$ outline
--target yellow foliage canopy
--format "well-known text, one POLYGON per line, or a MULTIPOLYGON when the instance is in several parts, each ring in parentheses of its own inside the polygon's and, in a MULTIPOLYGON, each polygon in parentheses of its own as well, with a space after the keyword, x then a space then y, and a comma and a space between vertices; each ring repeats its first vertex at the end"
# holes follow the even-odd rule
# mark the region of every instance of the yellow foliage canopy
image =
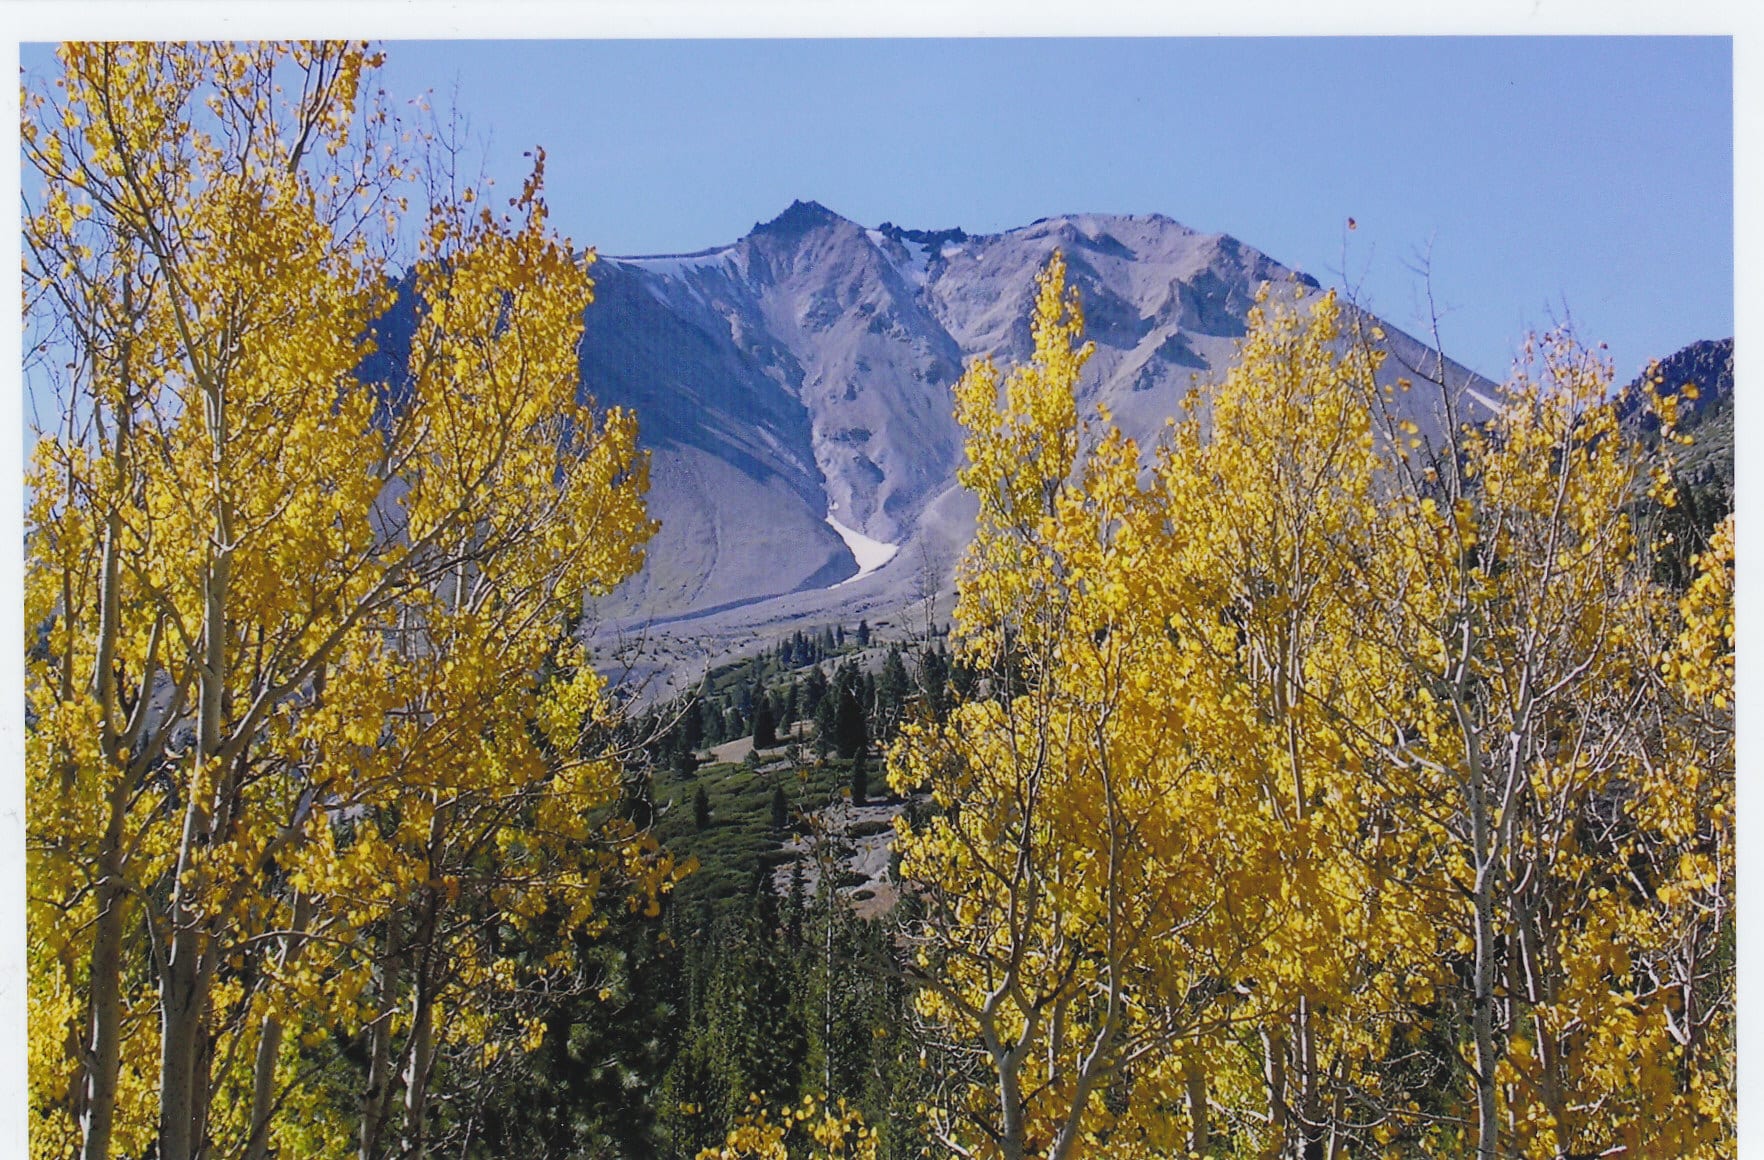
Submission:
POLYGON ((980 500, 977 537, 962 565, 956 623, 961 659, 989 675, 946 724, 909 727, 889 758, 896 790, 930 785, 939 812, 901 837, 902 867, 925 909, 915 950, 922 1012, 967 1047, 972 1067, 932 1111, 932 1131, 950 1147, 985 1156, 1299 1155, 1365 1152, 1550 1156, 1624 1146, 1633 1154, 1715 1155, 1731 1136, 1731 961, 1720 948, 1731 921, 1731 539, 1719 531, 1683 601, 1656 582, 1632 512, 1671 466, 1620 427, 1606 367, 1559 334, 1538 341, 1483 423, 1454 421, 1423 439, 1408 384, 1384 385, 1377 339, 1334 295, 1264 290, 1233 370, 1198 393, 1151 456, 1076 405, 1083 315, 1057 254, 1037 286, 1032 360, 1006 373, 981 360, 956 388, 956 414, 970 432, 963 482, 980 500))
POLYGON ((305 1154, 350 1148, 356 1127, 297 1082, 305 1052, 332 1032, 368 1034, 382 1072, 407 1075, 405 1146, 421 1148, 425 1081, 444 1042, 530 1041, 539 1030, 518 1013, 499 1025, 484 995, 514 995, 563 962, 518 967, 496 949, 495 925, 557 915, 563 936, 592 925, 597 895, 613 873, 652 903, 673 871, 645 837, 609 819, 620 773, 594 742, 609 720, 602 685, 570 633, 584 603, 637 569, 650 531, 634 417, 580 400, 576 347, 592 288, 582 259, 548 228, 541 192, 543 153, 507 215, 449 200, 430 206, 401 291, 389 261, 419 154, 363 87, 379 56, 356 44, 70 45, 54 91, 26 94, 25 165, 43 184, 25 220, 30 319, 71 364, 56 382, 64 413, 34 454, 26 586, 33 1147, 42 1155, 158 1152, 177 1160, 208 1144, 305 1154), (418 305, 408 361, 384 385, 358 381, 396 290, 418 305))

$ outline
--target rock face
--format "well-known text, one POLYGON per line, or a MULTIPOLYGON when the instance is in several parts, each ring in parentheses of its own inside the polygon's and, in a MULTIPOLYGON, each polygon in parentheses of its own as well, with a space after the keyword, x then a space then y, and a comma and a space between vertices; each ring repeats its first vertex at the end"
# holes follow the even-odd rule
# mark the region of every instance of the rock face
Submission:
MULTIPOLYGON (((1658 374, 1657 389, 1664 395, 1682 395, 1685 385, 1696 387, 1695 401, 1681 406, 1680 430, 1693 436, 1693 445, 1677 454, 1680 477, 1695 483, 1719 485, 1730 498, 1734 488, 1734 338, 1719 340, 1702 340, 1691 344, 1658 361, 1652 369, 1658 374)), ((1627 423, 1644 436, 1652 438, 1659 424, 1647 411, 1642 391, 1646 373, 1623 388, 1619 403, 1627 423)))
MULTIPOLYGON (((1198 377, 1215 377, 1230 365, 1258 289, 1265 281, 1301 299, 1318 291, 1318 283, 1227 235, 1197 233, 1164 216, 1069 215, 994 235, 860 226, 815 203, 798 202, 727 247, 685 255, 601 258, 593 268, 597 300, 587 313, 581 361, 585 391, 603 404, 633 407, 652 458, 651 512, 663 522, 645 571, 600 610, 610 623, 692 643, 709 652, 803 617, 853 620, 865 609, 894 610, 931 589, 942 589, 971 530, 973 503, 955 487, 962 437, 951 416, 950 390, 971 358, 990 354, 1007 363, 1027 356, 1034 279, 1056 248, 1064 252, 1096 347, 1081 388, 1084 409, 1105 402, 1124 431, 1149 444, 1198 377), (865 576, 835 522, 848 532, 900 550, 886 565, 865 576)), ((1436 361, 1422 344, 1386 325, 1390 375, 1436 361)), ((1474 399, 1487 384, 1448 362, 1446 373, 1474 399)))
MULTIPOLYGON (((1735 506, 1734 339, 1696 341, 1652 365, 1657 392, 1680 397, 1678 432, 1691 438, 1690 445, 1674 447, 1674 472, 1679 483, 1674 508, 1666 515, 1663 528, 1680 547, 1672 555, 1684 562, 1682 571, 1667 577, 1682 584, 1690 575, 1688 555, 1705 547, 1712 529, 1735 506)), ((1618 394, 1619 407, 1628 428, 1650 443, 1658 439, 1659 421, 1649 408, 1642 390, 1650 375, 1646 371, 1618 394)))

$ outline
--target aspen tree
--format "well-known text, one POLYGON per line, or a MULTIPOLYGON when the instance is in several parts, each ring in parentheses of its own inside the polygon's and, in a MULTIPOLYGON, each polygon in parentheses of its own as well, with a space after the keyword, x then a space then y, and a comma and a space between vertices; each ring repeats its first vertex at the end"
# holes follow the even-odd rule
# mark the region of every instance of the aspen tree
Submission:
MULTIPOLYGON (((1645 492, 1666 503, 1671 479, 1669 452, 1647 450, 1621 425, 1607 364, 1560 331, 1532 341, 1487 423, 1459 425, 1431 452, 1386 414, 1391 450, 1385 531, 1365 560, 1363 633, 1412 676, 1402 715, 1367 719, 1365 738, 1389 737, 1376 754, 1391 809, 1425 838, 1431 856, 1418 857, 1445 961, 1454 962, 1468 1041, 1460 1064, 1473 1092, 1470 1132, 1436 1131, 1437 1147, 1486 1156, 1633 1153, 1703 1154, 1721 1140, 1719 1060, 1685 1063, 1684 1043, 1674 1043, 1671 985, 1650 985, 1644 964, 1660 965, 1674 940, 1708 941, 1659 920, 1683 890, 1718 889, 1731 815, 1723 805, 1721 739, 1696 740, 1662 704, 1660 624, 1673 622, 1678 600, 1653 579, 1649 546, 1639 538, 1630 510, 1645 492), (1715 854, 1638 874, 1644 859, 1682 841, 1715 854), (1696 809, 1667 824, 1662 799, 1684 802, 1667 769, 1695 788, 1696 809)), ((1673 401, 1655 399, 1662 414, 1671 444, 1673 401)), ((1724 924, 1718 905, 1709 932, 1724 924)))
POLYGON ((1248 1055, 1236 1055, 1225 1038, 1186 1063, 1191 1122, 1204 1115, 1206 1084, 1264 1088, 1261 1125, 1238 1129, 1269 1155, 1330 1158, 1365 1140, 1360 1125, 1376 1114, 1383 1093, 1372 1071, 1407 1005, 1434 985, 1425 918, 1399 897, 1413 850, 1409 837, 1395 833, 1368 773, 1361 733, 1405 675, 1367 646, 1361 628, 1362 559, 1380 537, 1383 455, 1372 417, 1379 351, 1345 341, 1344 309, 1330 293, 1301 306, 1302 291, 1263 287, 1236 362, 1219 383, 1200 387, 1156 459, 1152 489, 1166 556, 1143 597, 1214 674, 1216 698, 1192 703, 1187 725, 1194 746, 1219 778, 1239 788, 1237 915, 1247 994, 1236 1015, 1256 1026, 1248 1055))
POLYGON ((1667 439, 1651 450, 1621 424, 1604 363, 1561 333, 1540 338, 1489 409, 1472 417, 1446 389, 1441 430, 1421 432, 1407 383, 1379 381, 1381 333, 1333 298, 1264 289, 1234 369, 1197 395, 1148 462, 1112 429, 1079 420, 1080 316, 1056 257, 1037 289, 1034 360, 1004 378, 984 360, 957 387, 957 415, 971 432, 963 481, 980 498, 979 532, 957 578, 960 660, 991 675, 942 725, 910 725, 889 756, 897 790, 929 784, 940 813, 900 835, 903 872, 924 910, 916 957, 922 1013, 952 1040, 958 1062, 929 1109, 931 1131, 950 1149, 986 1156, 1223 1154, 1227 1156, 1717 1154, 1732 1143, 1732 531, 1719 529, 1683 598, 1659 585, 1631 512, 1640 501, 1670 502, 1674 396, 1654 396, 1667 439))
POLYGON ((567 632, 583 601, 636 569, 649 531, 633 417, 579 401, 575 347, 592 287, 581 262, 549 229, 540 192, 543 156, 505 214, 489 211, 480 191, 428 208, 409 275, 419 307, 409 360, 379 386, 358 381, 394 292, 392 266, 415 151, 364 88, 379 56, 360 44, 64 45, 55 88, 25 94, 25 170, 43 184, 25 215, 27 315, 53 358, 68 351, 60 425, 40 438, 32 474, 27 571, 28 805, 33 1146, 41 1155, 340 1153, 355 1133, 303 1080, 332 1034, 403 1037, 406 1151, 423 1152, 428 1084, 439 1042, 485 1036, 484 1024, 448 1016, 466 987, 488 998, 520 983, 482 937, 491 911, 518 925, 549 912, 569 931, 591 925, 594 897, 608 871, 635 871, 639 896, 664 888, 672 869, 639 834, 593 821, 618 793, 618 768, 582 747, 605 713, 602 685, 567 632))
POLYGON ((921 1010, 967 1046, 975 1079, 931 1111, 933 1136, 954 1150, 1010 1158, 1137 1154, 1157 1127, 1134 1094, 1156 1103, 1156 1085, 1127 1082, 1194 1029, 1211 1008, 1220 972, 1233 970, 1200 936, 1216 916, 1233 843, 1215 828, 1234 814, 1209 808, 1226 788, 1196 762, 1164 688, 1206 678, 1138 595, 1162 548, 1137 483, 1138 450, 1117 432, 1079 423, 1074 391, 1088 348, 1078 342, 1083 320, 1057 255, 1037 283, 1033 359, 1003 378, 988 360, 975 363, 957 389, 957 416, 971 432, 961 481, 980 498, 979 530, 958 575, 958 659, 990 673, 988 694, 954 708, 946 724, 909 724, 891 754, 890 778, 897 791, 929 782, 939 812, 920 829, 899 828, 902 870, 926 910, 916 964, 921 1010))

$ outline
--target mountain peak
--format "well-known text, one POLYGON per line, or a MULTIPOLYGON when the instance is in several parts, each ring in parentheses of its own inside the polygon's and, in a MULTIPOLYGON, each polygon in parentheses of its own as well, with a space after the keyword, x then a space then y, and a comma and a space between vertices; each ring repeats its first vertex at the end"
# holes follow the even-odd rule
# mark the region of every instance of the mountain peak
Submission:
POLYGON ((798 199, 773 219, 766 222, 756 222, 751 233, 758 234, 762 233, 790 237, 798 236, 817 226, 845 221, 842 217, 815 201, 805 201, 798 199))

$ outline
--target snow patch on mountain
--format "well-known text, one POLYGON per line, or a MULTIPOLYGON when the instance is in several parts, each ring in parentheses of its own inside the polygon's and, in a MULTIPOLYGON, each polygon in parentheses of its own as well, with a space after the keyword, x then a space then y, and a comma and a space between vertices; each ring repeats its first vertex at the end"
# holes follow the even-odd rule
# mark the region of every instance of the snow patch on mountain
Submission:
POLYGON ((676 254, 610 257, 606 260, 639 267, 653 273, 669 277, 682 277, 686 272, 706 269, 734 260, 734 245, 684 254, 676 254))
POLYGON ((916 290, 923 289, 927 283, 932 255, 932 244, 904 237, 892 237, 878 229, 865 229, 866 235, 878 251, 884 255, 906 283, 916 290))
POLYGON ((830 512, 825 518, 825 522, 843 539, 858 565, 859 572, 831 587, 836 587, 856 581, 876 571, 893 558, 899 549, 899 545, 887 543, 873 539, 840 523, 830 512))
POLYGON ((1501 404, 1487 394, 1474 388, 1466 387, 1465 393, 1494 413, 1499 413, 1502 409, 1501 404))

